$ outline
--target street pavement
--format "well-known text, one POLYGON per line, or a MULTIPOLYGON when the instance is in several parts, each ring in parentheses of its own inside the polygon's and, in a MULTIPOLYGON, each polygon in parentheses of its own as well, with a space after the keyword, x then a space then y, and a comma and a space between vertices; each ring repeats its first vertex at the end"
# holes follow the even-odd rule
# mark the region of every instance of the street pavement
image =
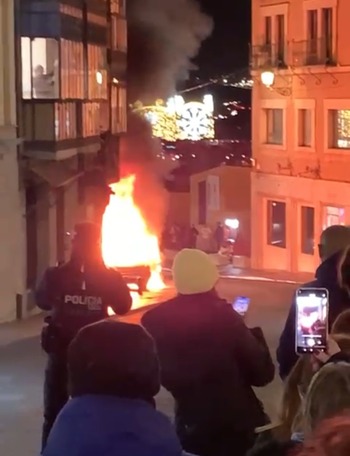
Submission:
MULTIPOLYGON (((39 454, 40 435, 42 416, 42 388, 45 357, 39 346, 39 333, 43 317, 39 316, 28 321, 0 326, 0 454, 8 456, 35 456, 39 454)), ((247 318, 247 325, 252 326, 258 325, 263 328, 272 354, 274 355, 277 345, 279 335, 296 285, 277 281, 238 278, 234 279, 222 278, 217 289, 223 297, 231 301, 237 296, 245 295, 251 298, 251 305, 247 318)), ((274 382, 265 388, 257 389, 257 393, 265 405, 267 411, 273 419, 277 419, 282 386, 277 374, 274 382)), ((168 393, 164 390, 157 396, 157 402, 159 409, 172 416, 173 403, 168 393)), ((138 323, 143 310, 132 313, 122 320, 138 323)), ((173 289, 169 288, 165 293, 168 298, 174 293, 173 289)), ((149 297, 144 301, 149 305, 157 299, 149 297)))

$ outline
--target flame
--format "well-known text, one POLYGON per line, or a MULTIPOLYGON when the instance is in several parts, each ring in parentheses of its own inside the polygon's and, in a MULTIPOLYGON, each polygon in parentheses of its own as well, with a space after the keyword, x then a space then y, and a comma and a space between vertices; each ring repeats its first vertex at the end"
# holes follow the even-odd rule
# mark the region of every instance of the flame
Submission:
MULTIPOLYGON (((161 258, 158 240, 156 235, 151 233, 139 209, 135 204, 133 196, 134 191, 135 175, 130 175, 111 185, 113 193, 110 198, 109 204, 106 209, 103 217, 102 228, 102 253, 105 264, 109 267, 122 268, 141 266, 150 266, 151 276, 147 284, 147 291, 156 292, 162 290, 165 286, 161 276, 161 258)), ((138 289, 138 284, 128 284, 134 298, 138 289)))

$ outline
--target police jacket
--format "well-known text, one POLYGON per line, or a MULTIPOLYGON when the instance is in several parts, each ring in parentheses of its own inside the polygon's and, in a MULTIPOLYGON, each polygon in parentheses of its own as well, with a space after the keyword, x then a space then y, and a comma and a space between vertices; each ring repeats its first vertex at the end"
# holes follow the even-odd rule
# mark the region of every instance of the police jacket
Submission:
POLYGON ((39 308, 46 311, 51 311, 52 325, 58 329, 62 336, 68 339, 72 338, 80 328, 87 325, 108 317, 108 307, 111 307, 116 314, 123 315, 131 309, 132 299, 127 285, 119 272, 108 268, 101 262, 91 264, 81 265, 73 259, 60 266, 48 268, 45 272, 35 292, 36 303, 39 308))

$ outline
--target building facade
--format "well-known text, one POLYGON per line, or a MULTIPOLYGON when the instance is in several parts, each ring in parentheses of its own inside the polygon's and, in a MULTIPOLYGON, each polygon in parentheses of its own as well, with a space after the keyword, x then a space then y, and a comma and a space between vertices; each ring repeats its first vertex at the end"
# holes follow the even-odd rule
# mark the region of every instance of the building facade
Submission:
POLYGON ((1 289, 0 321, 9 320, 30 314, 34 307, 31 291, 45 267, 66 259, 69 252, 69 233, 77 221, 84 219, 96 219, 96 195, 99 191, 96 182, 90 186, 86 176, 95 172, 106 181, 116 181, 118 177, 118 139, 127 130, 126 74, 127 34, 125 11, 125 0, 3 0, 0 7, 1 31, 2 36, 0 56, 3 70, 1 86, 0 149, 3 177, 0 201, 3 221, 0 228, 4 244, 2 259, 6 271, 1 289))
POLYGON ((1 213, 0 224, 0 278, 1 282, 0 291, 0 320, 12 320, 20 313, 21 296, 25 293, 25 251, 26 247, 25 232, 25 207, 22 188, 19 176, 18 159, 18 147, 19 141, 18 136, 15 81, 16 77, 15 65, 14 16, 13 0, 5 0, 0 3, 0 32, 1 38, 0 43, 0 64, 1 68, 0 77, 0 159, 0 209, 1 213))
POLYGON ((254 86, 253 90, 252 141, 254 168, 251 179, 252 193, 252 250, 252 264, 254 268, 284 270, 298 272, 313 272, 319 262, 317 245, 320 233, 326 227, 333 224, 350 224, 350 84, 350 60, 347 19, 350 14, 350 2, 346 0, 253 0, 252 17, 253 29, 251 63, 254 86))

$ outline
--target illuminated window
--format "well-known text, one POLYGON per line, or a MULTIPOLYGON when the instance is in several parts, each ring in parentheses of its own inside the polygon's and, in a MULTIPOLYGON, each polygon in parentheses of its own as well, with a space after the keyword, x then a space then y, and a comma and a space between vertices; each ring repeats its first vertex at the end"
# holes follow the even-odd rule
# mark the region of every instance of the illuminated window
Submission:
POLYGON ((125 132, 127 128, 127 96, 126 89, 117 85, 113 85, 111 93, 111 128, 113 133, 125 132))
POLYGON ((314 221, 315 211, 313 207, 303 206, 301 208, 301 252, 305 254, 312 255, 314 254, 314 243, 315 229, 315 225, 314 221))
POLYGON ((268 200, 267 203, 267 216, 268 228, 267 232, 268 236, 267 243, 272 246, 282 248, 286 248, 286 204, 282 202, 268 200))
POLYGON ((84 87, 84 54, 83 43, 61 39, 61 99, 83 99, 85 94, 84 87))
POLYGON ((324 209, 324 216, 323 229, 325 229, 330 226, 335 225, 345 225, 345 209, 341 207, 325 206, 324 209))
POLYGON ((299 109, 298 112, 298 146, 305 147, 311 147, 312 143, 312 133, 313 129, 312 124, 312 110, 308 109, 299 109))
POLYGON ((116 50, 125 51, 127 50, 127 23, 125 19, 112 14, 111 20, 112 24, 111 23, 112 31, 111 35, 112 43, 112 49, 116 50))
POLYGON ((283 109, 266 109, 266 143, 270 144, 283 145, 283 109))
POLYGON ((88 47, 88 97, 90 100, 97 99, 107 99, 107 82, 106 59, 106 49, 102 47, 95 45, 89 44, 88 47))
POLYGON ((83 19, 83 12, 82 8, 77 8, 77 7, 66 4, 60 3, 60 12, 63 14, 74 17, 78 19, 83 19))
POLYGON ((29 99, 33 98, 40 99, 48 99, 59 98, 59 75, 58 52, 58 44, 57 40, 46 38, 36 38, 32 39, 22 36, 21 41, 22 67, 22 95, 24 99, 29 99))
POLYGON ((124 15, 125 13, 125 0, 111 0, 111 13, 113 14, 117 14, 124 15))
POLYGON ((76 104, 73 102, 69 103, 55 103, 55 134, 56 140, 72 139, 77 137, 77 121, 76 104))
POLYGON ((83 136, 86 137, 92 136, 96 136, 100 134, 99 110, 99 103, 84 103, 83 110, 83 136))
POLYGON ((330 113, 330 147, 350 149, 350 110, 331 110, 330 113))

